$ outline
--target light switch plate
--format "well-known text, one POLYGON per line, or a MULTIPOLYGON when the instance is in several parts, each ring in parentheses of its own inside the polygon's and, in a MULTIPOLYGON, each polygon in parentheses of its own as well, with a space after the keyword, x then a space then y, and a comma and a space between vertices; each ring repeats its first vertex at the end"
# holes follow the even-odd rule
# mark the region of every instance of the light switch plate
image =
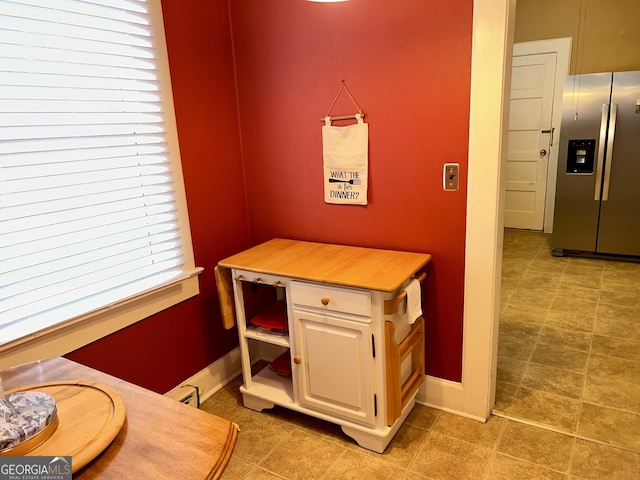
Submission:
POLYGON ((445 163, 443 170, 443 189, 447 191, 457 191, 459 188, 459 164, 455 163, 445 163))

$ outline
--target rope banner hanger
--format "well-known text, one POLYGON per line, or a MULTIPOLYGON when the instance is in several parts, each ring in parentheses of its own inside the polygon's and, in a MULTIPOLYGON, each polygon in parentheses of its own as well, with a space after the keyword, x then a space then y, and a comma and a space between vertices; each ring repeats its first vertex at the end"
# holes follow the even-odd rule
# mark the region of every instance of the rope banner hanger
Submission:
POLYGON ((346 92, 362 118, 366 117, 362 109, 358 105, 353 96, 347 87, 345 82, 346 81, 342 80, 341 86, 333 101, 329 110, 326 116, 320 119, 321 122, 325 122, 327 117, 329 117, 330 121, 345 120, 352 119, 356 119, 356 114, 348 115, 343 115, 331 117, 330 115, 342 91, 346 91, 346 92))

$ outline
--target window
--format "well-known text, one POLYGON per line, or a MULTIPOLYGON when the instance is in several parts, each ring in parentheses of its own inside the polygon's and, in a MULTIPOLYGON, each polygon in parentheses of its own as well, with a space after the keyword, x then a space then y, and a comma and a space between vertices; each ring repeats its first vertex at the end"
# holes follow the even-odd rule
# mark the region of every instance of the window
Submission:
MULTIPOLYGON (((198 292, 184 195, 161 12, 159 0, 0 0, 0 345, 19 343, 124 304, 186 281, 196 281, 174 303, 198 292)), ((146 310, 145 316, 167 306, 164 300, 161 307, 146 310)))

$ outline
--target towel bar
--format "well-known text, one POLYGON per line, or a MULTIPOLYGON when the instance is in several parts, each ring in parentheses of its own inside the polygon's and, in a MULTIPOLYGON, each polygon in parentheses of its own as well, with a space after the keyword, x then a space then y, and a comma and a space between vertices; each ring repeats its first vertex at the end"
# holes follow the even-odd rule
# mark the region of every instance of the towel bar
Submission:
MULTIPOLYGON (((392 299, 384 302, 384 311, 385 315, 390 315, 394 314, 399 304, 406 298, 407 294, 405 290, 403 290, 399 295, 392 299)), ((421 283, 422 283, 427 276, 425 272, 423 272, 415 278, 421 283)))

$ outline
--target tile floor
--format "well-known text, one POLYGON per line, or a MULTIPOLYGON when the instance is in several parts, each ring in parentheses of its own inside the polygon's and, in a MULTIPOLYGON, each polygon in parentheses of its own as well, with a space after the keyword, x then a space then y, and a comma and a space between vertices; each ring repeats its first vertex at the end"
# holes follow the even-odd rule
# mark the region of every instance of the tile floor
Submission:
POLYGON ((510 480, 637 480, 640 476, 640 454, 592 442, 495 416, 485 423, 418 405, 382 455, 360 448, 335 425, 278 407, 258 413, 243 407, 239 390, 242 378, 237 378, 202 404, 201 409, 235 421, 241 428, 233 455, 221 480, 510 480))
POLYGON ((506 230, 504 244, 500 327, 498 357, 498 382, 495 414, 524 420, 631 450, 640 452, 640 264, 569 257, 552 257, 550 253, 550 235, 528 231, 506 230))
POLYGON ((640 436, 640 328, 634 328, 640 312, 640 265, 569 258, 552 258, 549 253, 549 237, 545 234, 506 230, 504 248, 496 415, 484 423, 418 405, 382 455, 360 448, 335 425, 277 407, 260 413, 244 408, 238 388, 242 382, 240 376, 202 404, 202 409, 235 421, 241 429, 232 458, 222 478, 226 480, 361 480, 637 480, 640 476, 640 453, 634 452, 640 436), (620 449, 602 442, 623 445, 620 449))

